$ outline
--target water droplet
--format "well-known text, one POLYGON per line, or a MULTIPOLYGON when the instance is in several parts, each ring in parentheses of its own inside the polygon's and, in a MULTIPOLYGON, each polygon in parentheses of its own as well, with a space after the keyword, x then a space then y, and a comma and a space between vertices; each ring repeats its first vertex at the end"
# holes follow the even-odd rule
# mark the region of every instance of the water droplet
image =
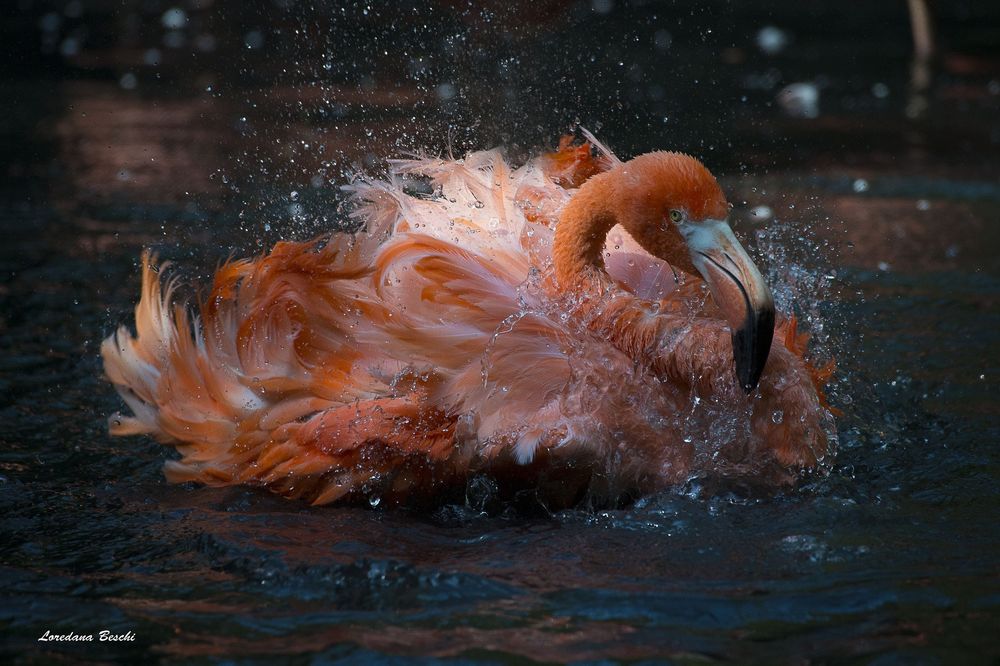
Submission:
POLYGON ((592 0, 592 7, 595 13, 602 14, 607 14, 611 12, 614 6, 613 0, 592 0))
POLYGON ((454 85, 450 83, 443 83, 436 87, 436 94, 440 100, 445 101, 452 99, 456 96, 457 91, 454 85))
POLYGON ((187 17, 185 11, 179 8, 171 8, 164 12, 161 18, 161 23, 164 28, 174 30, 183 28, 187 21, 187 17))
POLYGON ((776 424, 781 424, 783 420, 784 415, 782 410, 776 410, 772 413, 771 418, 772 422, 776 424))
POLYGON ((770 55, 774 55, 781 52, 787 45, 789 41, 787 33, 776 26, 768 25, 759 30, 756 36, 756 43, 759 49, 766 54, 770 55))
POLYGON ((657 50, 662 51, 669 49, 672 43, 672 35, 666 29, 659 29, 654 34, 654 46, 657 50))
POLYGON ((244 35, 244 44, 249 49, 257 49, 262 47, 264 43, 264 36, 259 30, 252 30, 244 35))

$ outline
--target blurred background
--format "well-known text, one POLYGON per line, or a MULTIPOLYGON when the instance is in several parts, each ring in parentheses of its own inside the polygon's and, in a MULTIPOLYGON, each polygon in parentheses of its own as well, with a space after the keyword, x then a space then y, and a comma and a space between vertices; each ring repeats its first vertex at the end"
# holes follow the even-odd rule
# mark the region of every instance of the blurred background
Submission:
POLYGON ((0 489, 0 655, 12 661, 290 659, 331 663, 399 657, 488 662, 672 659, 682 662, 996 663, 998 647, 998 371, 1000 327, 1000 4, 992 0, 805 1, 607 0, 309 2, 305 0, 7 0, 0 11, 0 489), (224 257, 265 252, 274 242, 346 227, 339 186, 358 170, 379 174, 385 159, 409 152, 454 153, 502 145, 516 163, 551 147, 582 124, 625 158, 662 147, 696 154, 718 175, 734 204, 734 225, 774 287, 780 308, 798 313, 819 355, 838 362, 830 400, 839 408, 840 452, 829 474, 772 499, 708 495, 696 484, 622 510, 528 518, 452 505, 429 515, 356 508, 309 509, 253 490, 167 486, 159 470, 167 452, 149 441, 109 439, 104 418, 122 405, 101 376, 99 341, 130 316, 137 297, 139 253, 146 246, 175 261, 189 296, 224 257), (137 631, 130 645, 41 645, 44 630, 94 630, 137 631))
MULTIPOLYGON (((578 123, 592 130, 625 157, 659 147, 690 151, 721 175, 759 176, 793 170, 810 176, 782 188, 787 196, 812 186, 846 194, 875 172, 889 177, 866 195, 936 194, 990 181, 1000 160, 1000 7, 990 1, 853 3, 780 1, 765 3, 592 0, 537 0, 529 2, 304 2, 292 0, 67 0, 11 0, 2 26, 5 186, 20 194, 32 189, 77 205, 109 202, 184 203, 207 214, 230 205, 252 218, 241 225, 265 246, 295 230, 308 234, 331 225, 330 202, 347 171, 377 167, 378 161, 407 150, 455 151, 505 145, 515 160, 552 146, 578 123)), ((896 253, 914 249, 885 243, 885 263, 897 263, 896 253)), ((856 211, 827 210, 835 218, 856 211)))

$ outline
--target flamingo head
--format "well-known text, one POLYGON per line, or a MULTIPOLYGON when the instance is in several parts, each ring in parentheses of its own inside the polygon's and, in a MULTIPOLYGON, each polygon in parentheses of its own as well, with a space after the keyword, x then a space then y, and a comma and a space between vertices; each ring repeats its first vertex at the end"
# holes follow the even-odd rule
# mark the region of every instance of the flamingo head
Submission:
POLYGON ((706 281, 714 299, 729 323, 732 335, 737 378, 748 393, 757 386, 769 354, 774 329, 775 315, 773 296, 759 271, 733 233, 727 221, 730 206, 715 178, 701 162, 685 154, 670 152, 655 152, 639 156, 618 167, 613 217, 649 252, 685 272, 700 274, 706 281))

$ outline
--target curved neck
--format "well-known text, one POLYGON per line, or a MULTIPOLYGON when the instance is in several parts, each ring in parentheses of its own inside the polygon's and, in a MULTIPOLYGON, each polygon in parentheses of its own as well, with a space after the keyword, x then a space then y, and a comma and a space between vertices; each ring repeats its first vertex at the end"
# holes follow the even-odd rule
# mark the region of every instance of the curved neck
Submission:
POLYGON ((611 171, 592 177, 583 185, 566 205, 561 214, 554 234, 552 253, 557 280, 564 287, 570 287, 588 276, 605 275, 604 263, 602 255, 607 235, 618 221, 611 206, 614 199, 615 176, 611 171))

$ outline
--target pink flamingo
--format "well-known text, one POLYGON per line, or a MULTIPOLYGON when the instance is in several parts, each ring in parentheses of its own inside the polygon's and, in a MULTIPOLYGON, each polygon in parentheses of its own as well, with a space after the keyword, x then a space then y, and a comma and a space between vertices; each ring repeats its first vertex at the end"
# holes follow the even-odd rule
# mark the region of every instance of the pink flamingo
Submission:
POLYGON ((475 152, 460 161, 425 158, 393 162, 388 181, 359 181, 350 187, 364 232, 333 234, 310 242, 279 242, 267 256, 225 264, 194 320, 185 306, 172 304, 173 281, 162 287, 155 258, 145 253, 135 335, 123 326, 101 346, 106 373, 133 413, 110 417, 114 435, 149 435, 178 449, 182 459, 165 464, 168 479, 213 485, 254 484, 317 504, 364 497, 395 502, 441 497, 478 474, 492 477, 500 488, 531 488, 551 507, 571 504, 586 496, 601 503, 655 491, 706 473, 784 485, 831 455, 831 414, 820 388, 831 370, 817 370, 803 359, 805 337, 796 333, 794 319, 783 319, 774 340, 775 314, 770 290, 725 221, 730 208, 715 178, 697 159, 675 152, 653 152, 622 163, 588 134, 600 157, 564 141, 559 151, 512 170, 498 151, 475 152), (435 195, 409 195, 404 178, 429 178, 435 195))

